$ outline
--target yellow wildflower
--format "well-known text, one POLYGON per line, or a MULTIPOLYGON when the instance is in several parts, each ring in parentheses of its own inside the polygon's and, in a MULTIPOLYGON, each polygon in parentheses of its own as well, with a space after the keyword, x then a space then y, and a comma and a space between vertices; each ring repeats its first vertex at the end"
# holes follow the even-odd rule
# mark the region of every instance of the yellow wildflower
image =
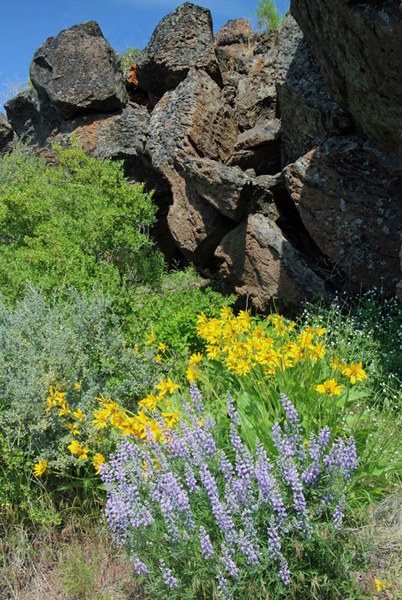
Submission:
POLYGON ((315 361, 320 359, 324 357, 326 353, 326 348, 325 344, 317 343, 319 344, 311 344, 309 348, 308 349, 308 353, 309 357, 315 361))
POLYGON ((70 408, 67 402, 64 402, 59 410, 58 416, 62 416, 70 414, 71 412, 70 408))
POLYGON ((189 365, 186 372, 186 377, 189 382, 194 382, 198 380, 199 375, 194 365, 189 365))
POLYGON ((74 386, 74 390, 79 391, 81 388, 82 384, 81 380, 80 382, 77 382, 74 386))
POLYGON ((250 371, 251 369, 250 365, 251 361, 251 359, 247 358, 249 359, 239 359, 236 364, 233 370, 234 370, 235 374, 242 376, 243 376, 247 375, 250 371))
POLYGON ((225 306, 220 310, 220 314, 221 320, 225 322, 231 320, 232 316, 233 318, 233 313, 231 308, 227 306, 225 306))
POLYGON ((171 378, 169 378, 165 381, 166 380, 160 380, 159 385, 158 383, 155 387, 160 390, 160 394, 163 396, 167 393, 172 394, 177 389, 179 389, 179 385, 174 383, 173 382, 171 378))
POLYGON ((146 344, 148 345, 152 345, 156 340, 156 335, 154 330, 152 328, 152 331, 148 334, 146 336, 146 344))
POLYGON ((203 355, 199 352, 191 355, 189 359, 189 365, 197 365, 201 363, 203 358, 203 355))
POLYGON ((158 354, 154 357, 154 361, 159 364, 160 363, 162 362, 162 356, 159 354, 158 354))
POLYGON ((315 390, 321 394, 325 394, 329 396, 340 395, 342 392, 342 385, 338 385, 336 381, 333 379, 326 381, 322 384, 315 386, 315 390))
POLYGON ((94 418, 95 417, 92 421, 92 423, 94 423, 96 429, 101 429, 106 428, 108 424, 107 421, 110 415, 110 411, 106 408, 105 408, 97 410, 94 414, 94 418))
POLYGON ((244 333, 250 329, 252 320, 250 315, 249 312, 241 310, 236 320, 236 324, 239 332, 244 333))
POLYGON ((362 362, 357 363, 351 362, 349 366, 345 366, 342 368, 342 372, 345 376, 349 377, 350 382, 353 386, 357 381, 362 381, 367 378, 367 374, 362 367, 362 362))
POLYGON ((315 332, 318 337, 322 337, 326 333, 326 329, 322 327, 317 327, 316 329, 315 327, 315 332))
POLYGON ((66 423, 65 426, 69 429, 73 436, 74 435, 79 435, 80 433, 80 429, 79 429, 77 424, 76 423, 70 424, 71 423, 66 423))
POLYGON ((125 427, 126 419, 127 419, 126 414, 122 411, 114 411, 110 416, 110 424, 114 427, 121 430, 125 427))
POLYGON ((78 440, 73 440, 68 446, 69 451, 70 450, 71 454, 77 454, 79 459, 86 459, 88 455, 88 446, 86 445, 84 446, 77 441, 78 440))
POLYGON ((161 341, 158 345, 158 348, 160 352, 165 353, 167 348, 166 344, 162 342, 161 341))
POLYGON ((81 409, 82 408, 78 408, 77 410, 72 413, 74 417, 80 421, 82 421, 85 415, 81 409))
POLYGON ((385 589, 386 589, 386 585, 378 579, 377 578, 374 580, 377 591, 379 592, 385 589))
POLYGON ((179 420, 179 411, 177 410, 173 412, 163 412, 160 414, 164 417, 164 421, 168 428, 174 428, 176 424, 179 420))
POLYGON ((105 461, 105 460, 104 456, 100 453, 96 453, 93 458, 93 460, 92 462, 95 469, 96 474, 99 474, 100 472, 100 467, 105 461))
POLYGON ((140 401, 138 402, 139 406, 142 406, 151 410, 155 410, 156 407, 159 401, 159 398, 157 397, 152 393, 150 393, 150 394, 140 401))
POLYGON ((211 344, 207 344, 206 347, 206 353, 208 358, 213 359, 218 359, 219 357, 220 352, 219 347, 211 344))
POLYGON ((34 467, 33 472, 36 477, 39 477, 43 475, 47 469, 48 462, 45 460, 40 460, 39 462, 34 465, 34 467))

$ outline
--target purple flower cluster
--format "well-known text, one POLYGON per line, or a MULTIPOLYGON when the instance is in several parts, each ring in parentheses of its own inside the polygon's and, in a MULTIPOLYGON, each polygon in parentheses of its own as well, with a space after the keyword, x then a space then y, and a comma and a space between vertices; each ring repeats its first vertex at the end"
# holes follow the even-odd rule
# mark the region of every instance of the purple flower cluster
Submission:
POLYGON ((278 422, 273 427, 272 438, 277 451, 277 458, 271 462, 263 445, 258 440, 253 453, 240 437, 240 418, 232 398, 228 396, 229 435, 223 446, 219 444, 214 420, 206 413, 199 389, 192 383, 190 390, 191 401, 182 406, 182 419, 175 430, 167 430, 163 441, 157 442, 151 437, 146 443, 126 436, 107 464, 102 467, 101 476, 107 491, 106 517, 116 540, 129 548, 135 571, 140 575, 159 576, 169 589, 180 589, 180 574, 174 564, 180 548, 207 564, 217 582, 220 597, 231 598, 231 582, 238 580, 242 570, 254 565, 263 565, 264 557, 270 556, 269 569, 276 568, 279 579, 287 586, 290 582, 290 569, 285 557, 286 540, 290 535, 309 536, 313 528, 314 513, 309 504, 310 492, 314 489, 314 502, 321 506, 331 504, 334 528, 341 529, 345 503, 339 492, 339 483, 349 481, 357 465, 356 450, 353 440, 335 440, 331 447, 329 427, 325 427, 310 437, 307 447, 303 442, 302 430, 298 413, 288 398, 282 395, 281 400, 286 417, 283 427, 278 422), (178 576, 173 575, 170 565, 178 576))

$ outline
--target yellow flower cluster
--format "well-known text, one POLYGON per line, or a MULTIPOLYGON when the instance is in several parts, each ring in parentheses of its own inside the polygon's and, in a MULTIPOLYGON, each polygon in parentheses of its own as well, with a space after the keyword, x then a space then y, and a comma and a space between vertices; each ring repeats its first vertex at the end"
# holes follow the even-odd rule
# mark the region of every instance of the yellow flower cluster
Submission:
MULTIPOLYGON (((326 330, 321 327, 306 326, 301 331, 296 330, 296 323, 286 319, 278 314, 271 314, 264 320, 252 318, 248 312, 242 311, 236 316, 228 306, 221 310, 220 318, 208 318, 202 312, 197 318, 197 335, 205 341, 206 357, 223 363, 229 371, 241 377, 247 376, 257 368, 261 370, 264 377, 270 377, 307 361, 311 366, 324 359, 328 361, 331 357, 323 340, 326 330)), ((367 378, 361 362, 346 364, 336 357, 332 357, 331 366, 333 371, 338 371, 348 378, 352 385, 367 378)), ((344 387, 333 378, 315 386, 317 392, 330 396, 340 395, 344 387)), ((186 378, 194 382, 201 375, 198 367, 202 360, 202 355, 198 354, 190 357, 186 378)))
MULTIPOLYGON (((97 474, 105 458, 98 450, 97 446, 108 437, 110 430, 114 430, 124 435, 133 435, 141 439, 146 439, 148 431, 152 432, 155 439, 163 439, 163 433, 166 428, 174 428, 179 420, 179 411, 173 409, 170 397, 180 387, 169 378, 161 381, 155 387, 156 393, 151 393, 139 402, 141 410, 135 414, 120 405, 112 399, 101 396, 97 398, 98 406, 92 414, 85 415, 81 408, 73 410, 66 398, 66 393, 54 385, 50 385, 46 403, 46 412, 53 410, 57 411, 57 416, 63 420, 63 424, 74 438, 67 446, 68 451, 80 460, 85 461, 92 455, 92 463, 97 474), (78 441, 77 436, 85 437, 85 441, 78 441), (155 419, 154 410, 158 413, 158 420, 155 419)), ((47 461, 41 460, 34 465, 34 473, 38 478, 48 469, 47 461)), ((80 391, 81 384, 74 386, 75 391, 80 391)), ((163 347, 159 347, 162 352, 163 347)))

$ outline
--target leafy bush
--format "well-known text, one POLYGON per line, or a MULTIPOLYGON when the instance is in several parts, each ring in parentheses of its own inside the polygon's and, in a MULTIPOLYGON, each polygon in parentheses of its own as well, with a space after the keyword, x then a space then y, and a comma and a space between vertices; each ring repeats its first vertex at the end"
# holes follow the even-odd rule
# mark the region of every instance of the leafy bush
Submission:
POLYGON ((325 427, 305 441, 299 417, 293 405, 285 396, 280 397, 286 416, 285 425, 275 424, 271 434, 279 457, 274 462, 270 460, 263 445, 259 441, 252 453, 239 436, 239 418, 231 397, 227 407, 229 418, 217 424, 205 410, 200 393, 192 384, 190 402, 183 400, 177 429, 167 428, 158 442, 149 430, 147 443, 125 438, 107 464, 102 465, 101 473, 108 495, 106 514, 115 539, 127 548, 135 569, 153 598, 245 598, 290 597, 300 597, 311 592, 308 597, 340 598, 338 577, 343 576, 345 547, 337 540, 345 510, 345 489, 357 464, 354 440, 331 439, 329 428, 325 427))
POLYGON ((125 76, 129 76, 129 70, 132 65, 137 63, 142 54, 142 50, 135 48, 131 47, 127 47, 125 51, 119 55, 120 65, 123 72, 125 76))
POLYGON ((154 345, 156 349, 160 343, 166 345, 169 354, 174 356, 175 360, 179 359, 184 360, 188 351, 195 351, 201 347, 196 331, 197 314, 201 311, 211 317, 218 316, 222 308, 233 303, 235 298, 233 295, 225 296, 216 291, 195 273, 194 269, 190 268, 185 270, 173 272, 164 277, 160 291, 144 293, 139 289, 132 298, 130 314, 128 318, 128 327, 130 334, 137 338, 147 333, 149 345, 154 345))
POLYGON ((271 30, 279 28, 281 24, 283 19, 279 13, 273 0, 260 0, 257 11, 258 27, 261 28, 271 30))
MULTIPOLYGON (((37 461, 35 472, 39 477, 49 464, 58 475, 76 474, 76 466, 89 464, 88 475, 94 477, 92 462, 94 452, 90 448, 89 461, 81 461, 79 455, 70 453, 66 450, 69 444, 81 441, 81 424, 98 406, 98 397, 115 397, 127 409, 134 410, 138 401, 158 379, 160 368, 155 362, 125 342, 118 319, 111 309, 111 302, 103 293, 93 293, 90 297, 72 291, 68 301, 57 298, 47 302, 43 295, 31 289, 25 298, 12 307, 0 301, 0 442, 2 450, 0 457, 0 504, 23 492, 18 469, 24 464, 32 474, 33 461, 37 461), (65 426, 58 416, 67 402, 71 415, 75 414, 75 428, 65 426), (49 410, 60 399, 64 399, 56 412, 49 410), (9 477, 12 468, 14 478, 9 477)), ((109 440, 107 451, 113 449, 113 440, 109 440)))
POLYGON ((152 203, 152 194, 145 193, 142 184, 130 185, 124 177, 121 164, 109 161, 104 162, 88 157, 79 148, 55 149, 59 166, 53 167, 22 148, 0 160, 0 291, 7 297, 15 299, 21 296, 28 281, 48 294, 57 289, 67 292, 70 287, 88 291, 95 285, 100 285, 118 298, 125 295, 125 291, 135 284, 146 282, 155 288, 159 285, 163 270, 163 258, 154 249, 147 232, 154 221, 156 208, 152 203))

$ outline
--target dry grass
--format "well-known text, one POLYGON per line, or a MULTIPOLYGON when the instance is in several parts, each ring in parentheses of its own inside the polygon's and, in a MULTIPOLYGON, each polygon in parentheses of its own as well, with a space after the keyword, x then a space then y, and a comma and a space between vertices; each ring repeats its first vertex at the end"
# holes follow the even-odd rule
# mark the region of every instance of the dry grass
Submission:
POLYGON ((114 545, 103 523, 99 521, 93 521, 70 523, 61 527, 39 530, 34 535, 21 526, 15 526, 0 543, 2 566, 0 570, 0 600, 139 600, 144 597, 134 580, 132 567, 122 551, 114 545))
POLYGON ((368 516, 366 525, 358 533, 360 539, 366 550, 368 563, 366 572, 357 574, 362 588, 374 598, 392 600, 400 600, 402 596, 402 489, 399 489, 372 508, 368 516), (376 578, 384 584, 385 588, 378 593, 375 582, 376 578))

